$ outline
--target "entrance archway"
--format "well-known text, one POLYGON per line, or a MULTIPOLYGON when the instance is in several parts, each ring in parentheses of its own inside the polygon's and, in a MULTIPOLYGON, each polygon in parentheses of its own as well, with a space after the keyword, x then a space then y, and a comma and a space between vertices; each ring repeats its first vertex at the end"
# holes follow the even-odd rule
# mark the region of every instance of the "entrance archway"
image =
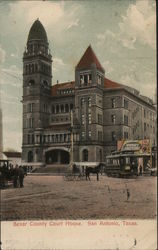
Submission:
POLYGON ((70 160, 70 157, 69 152, 65 151, 66 150, 56 149, 52 149, 54 150, 47 151, 45 154, 46 164, 69 164, 70 160))

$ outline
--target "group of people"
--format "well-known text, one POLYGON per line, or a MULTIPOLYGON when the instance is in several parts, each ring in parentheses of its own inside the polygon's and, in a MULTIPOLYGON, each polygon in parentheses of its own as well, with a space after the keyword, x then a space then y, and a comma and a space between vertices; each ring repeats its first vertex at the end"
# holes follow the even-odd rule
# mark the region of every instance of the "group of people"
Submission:
POLYGON ((20 188, 24 187, 24 180, 25 174, 23 169, 22 166, 19 166, 19 168, 17 164, 13 170, 13 184, 14 188, 17 188, 19 186, 20 188))
POLYGON ((10 163, 8 167, 5 163, 1 168, 0 171, 0 185, 2 188, 6 186, 5 185, 6 181, 13 181, 13 186, 14 188, 21 187, 21 189, 24 185, 24 178, 27 173, 27 171, 25 171, 25 169, 21 166, 16 165, 15 167, 11 164, 10 163))

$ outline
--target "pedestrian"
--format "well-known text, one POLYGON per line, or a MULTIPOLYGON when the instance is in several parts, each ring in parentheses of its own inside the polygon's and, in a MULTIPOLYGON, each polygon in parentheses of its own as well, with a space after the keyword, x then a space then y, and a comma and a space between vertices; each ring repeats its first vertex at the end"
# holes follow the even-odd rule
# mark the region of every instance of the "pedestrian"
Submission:
POLYGON ((139 171, 139 175, 142 176, 142 166, 140 164, 139 171))
POLYGON ((14 188, 17 188, 18 184, 18 165, 16 165, 14 170, 13 173, 13 184, 14 188))
POLYGON ((128 201, 130 197, 130 192, 128 188, 127 190, 127 201, 128 201))
POLYGON ((25 186, 23 184, 24 176, 24 171, 22 167, 23 166, 20 166, 19 171, 19 178, 20 188, 25 186))

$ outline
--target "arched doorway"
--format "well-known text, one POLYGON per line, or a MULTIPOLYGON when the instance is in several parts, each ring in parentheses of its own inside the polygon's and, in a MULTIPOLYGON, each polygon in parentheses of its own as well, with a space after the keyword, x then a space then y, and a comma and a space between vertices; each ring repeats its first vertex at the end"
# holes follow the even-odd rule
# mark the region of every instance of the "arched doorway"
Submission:
POLYGON ((33 153, 34 152, 30 151, 28 153, 28 162, 33 162, 33 153))
POLYGON ((69 164, 70 160, 70 157, 69 152, 61 149, 55 149, 51 150, 47 152, 46 152, 45 156, 46 162, 46 164, 69 164))
POLYGON ((88 150, 86 149, 84 149, 82 153, 82 161, 88 161, 88 150))

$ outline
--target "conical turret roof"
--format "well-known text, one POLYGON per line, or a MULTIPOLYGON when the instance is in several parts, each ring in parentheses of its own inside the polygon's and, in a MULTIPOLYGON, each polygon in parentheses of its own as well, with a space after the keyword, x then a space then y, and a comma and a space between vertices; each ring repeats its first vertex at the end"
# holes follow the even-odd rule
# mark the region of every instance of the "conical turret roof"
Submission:
POLYGON ((42 40, 42 41, 47 43, 48 41, 46 32, 42 24, 39 20, 38 18, 33 24, 29 32, 28 39, 28 41, 35 40, 42 40))
POLYGON ((104 72, 104 69, 96 56, 90 44, 89 46, 86 50, 79 62, 76 67, 76 69, 89 69, 93 63, 96 65, 97 69, 98 69, 104 72))

